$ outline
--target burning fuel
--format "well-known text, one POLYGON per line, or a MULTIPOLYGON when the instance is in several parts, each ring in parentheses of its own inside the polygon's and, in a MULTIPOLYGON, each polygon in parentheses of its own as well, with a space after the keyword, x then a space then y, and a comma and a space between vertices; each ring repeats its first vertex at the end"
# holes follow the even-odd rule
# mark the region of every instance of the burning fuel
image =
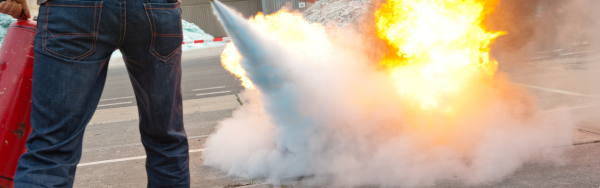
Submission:
POLYGON ((557 146, 570 144, 572 122, 566 111, 556 110, 551 113, 541 113, 530 96, 496 71, 497 62, 489 57, 489 46, 503 31, 487 31, 481 24, 484 16, 494 10, 494 1, 462 0, 390 0, 373 12, 376 20, 372 26, 377 33, 330 30, 323 26, 305 21, 301 14, 282 10, 271 15, 259 15, 247 21, 235 12, 217 1, 213 3, 214 11, 233 41, 222 54, 222 64, 230 71, 240 77, 247 88, 242 94, 244 109, 235 110, 233 117, 221 122, 217 131, 207 142, 208 150, 204 153, 205 163, 237 176, 248 178, 266 178, 276 182, 283 178, 311 175, 333 177, 336 186, 378 185, 383 186, 418 186, 431 185, 444 180, 459 181, 470 184, 500 180, 527 162, 534 162, 540 159, 559 160, 561 151, 557 146), (387 48, 368 48, 373 37, 386 43, 387 48), (373 50, 385 55, 373 58, 373 50))
POLYGON ((496 71, 497 63, 489 57, 489 43, 502 32, 487 32, 481 26, 485 14, 490 12, 494 4, 489 1, 466 0, 462 1, 441 1, 419 0, 408 1, 400 0, 390 0, 375 12, 376 19, 377 35, 389 44, 389 52, 383 59, 381 63, 389 69, 397 83, 399 92, 410 101, 417 100, 423 109, 441 108, 451 113, 455 111, 460 102, 466 102, 458 99, 465 95, 467 85, 474 80, 490 80, 496 71))

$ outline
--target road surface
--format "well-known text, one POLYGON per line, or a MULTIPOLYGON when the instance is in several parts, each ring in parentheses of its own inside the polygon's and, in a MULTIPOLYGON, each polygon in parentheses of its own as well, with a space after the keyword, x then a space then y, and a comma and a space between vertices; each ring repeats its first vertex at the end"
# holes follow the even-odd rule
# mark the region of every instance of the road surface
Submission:
MULTIPOLYGON (((600 71, 600 56, 590 56, 582 58, 560 59, 521 63, 501 68, 514 82, 521 84, 538 98, 538 104, 545 109, 551 109, 558 106, 565 106, 582 118, 576 131, 576 146, 568 146, 565 163, 558 166, 551 163, 526 164, 519 170, 502 181, 474 187, 600 187, 600 133, 600 119, 594 119, 600 111, 599 103, 600 89, 597 75, 600 71)), ((109 69, 107 81, 100 105, 85 132, 82 157, 75 180, 75 187, 145 187, 147 182, 144 165, 145 154, 139 138, 137 115, 133 93, 125 68, 121 66, 109 69)), ((218 122, 223 119, 231 116, 232 111, 239 106, 233 95, 239 93, 243 88, 238 80, 221 67, 218 54, 210 56, 183 59, 183 79, 182 86, 184 102, 184 120, 190 143, 190 164, 192 179, 192 187, 221 187, 237 184, 248 184, 251 180, 232 177, 213 168, 202 166, 202 159, 201 155, 206 138, 213 133, 218 122)), ((331 179, 325 176, 298 181, 292 180, 282 182, 289 187, 331 187, 331 179)), ((456 182, 443 182, 436 187, 469 187, 456 182)), ((270 183, 253 187, 271 187, 270 183)), ((256 180, 255 183, 262 184, 265 180, 256 180)))

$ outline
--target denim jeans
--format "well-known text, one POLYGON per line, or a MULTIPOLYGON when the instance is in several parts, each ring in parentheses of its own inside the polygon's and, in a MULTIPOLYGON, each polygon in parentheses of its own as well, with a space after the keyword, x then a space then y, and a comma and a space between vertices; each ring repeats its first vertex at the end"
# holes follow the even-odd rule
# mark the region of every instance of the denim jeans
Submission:
POLYGON ((31 122, 33 130, 26 144, 28 151, 21 156, 15 178, 15 187, 72 187, 77 165, 81 157, 84 131, 99 102, 107 74, 107 68, 111 54, 117 49, 121 51, 134 89, 139 113, 139 127, 141 138, 147 157, 145 166, 148 177, 148 187, 190 187, 188 142, 183 124, 181 86, 181 57, 182 33, 180 4, 175 0, 124 0, 84 1, 50 0, 40 7, 35 44, 31 122))

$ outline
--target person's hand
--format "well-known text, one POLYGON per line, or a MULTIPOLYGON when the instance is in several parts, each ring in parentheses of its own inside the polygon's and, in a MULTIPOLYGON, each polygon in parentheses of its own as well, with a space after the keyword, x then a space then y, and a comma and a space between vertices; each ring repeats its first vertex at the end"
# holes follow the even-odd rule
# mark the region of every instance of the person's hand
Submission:
POLYGON ((21 13, 24 12, 26 18, 30 18, 30 14, 27 2, 26 0, 7 0, 0 3, 0 13, 6 14, 12 16, 13 18, 20 19, 21 13))

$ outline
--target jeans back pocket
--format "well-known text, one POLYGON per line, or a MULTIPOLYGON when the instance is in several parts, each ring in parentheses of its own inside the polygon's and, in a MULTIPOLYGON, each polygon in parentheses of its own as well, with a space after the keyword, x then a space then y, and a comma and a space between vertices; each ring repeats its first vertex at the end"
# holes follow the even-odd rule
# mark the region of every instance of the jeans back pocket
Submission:
POLYGON ((164 62, 168 61, 171 57, 177 53, 181 48, 183 40, 180 3, 176 2, 177 3, 148 3, 144 4, 145 10, 147 14, 151 28, 152 35, 150 51, 154 56, 164 62))
POLYGON ((96 49, 95 45, 97 38, 102 7, 102 1, 77 1, 53 0, 45 3, 45 7, 41 7, 44 21, 43 24, 43 51, 51 55, 72 60, 81 60, 93 53, 96 49))

